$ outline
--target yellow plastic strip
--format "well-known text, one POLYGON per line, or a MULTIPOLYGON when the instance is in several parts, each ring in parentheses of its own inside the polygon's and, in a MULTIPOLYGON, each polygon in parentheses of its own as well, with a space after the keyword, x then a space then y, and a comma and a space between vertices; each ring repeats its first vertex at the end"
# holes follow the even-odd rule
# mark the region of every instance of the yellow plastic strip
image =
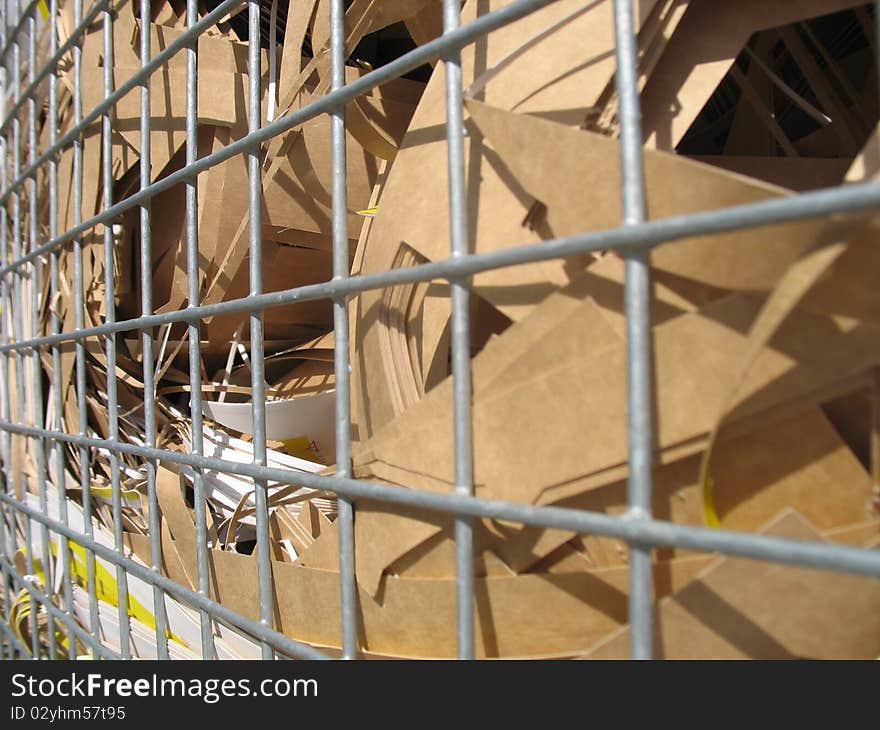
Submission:
MULTIPOLYGON (((95 586, 97 599, 118 608, 118 584, 115 578, 101 563, 95 560, 95 586)), ((81 585, 87 585, 88 577, 85 548, 72 540, 68 541, 71 552, 70 570, 72 575, 76 577, 81 585)), ((154 615, 128 592, 128 615, 136 619, 148 627, 155 630, 156 626, 154 615)), ((166 638, 172 640, 185 647, 190 648, 182 639, 166 628, 166 638)), ((45 585, 46 581, 40 562, 35 560, 34 567, 36 575, 45 585)), ((56 545, 53 541, 50 545, 54 557, 57 551, 56 545)), ((23 553, 24 549, 20 547, 19 552, 23 553)))
POLYGON ((314 462, 318 460, 318 455, 311 440, 305 436, 282 440, 287 454, 295 457, 314 462))
MULTIPOLYGON (((715 528, 720 527, 720 520, 718 516, 714 501, 714 482, 710 476, 704 475, 700 483, 701 491, 703 519, 705 526, 715 528)), ((708 459, 706 462, 708 466, 708 459)))
MULTIPOLYGON (((96 560, 95 565, 95 587, 98 598, 118 608, 118 585, 116 580, 110 572, 96 560)), ((154 615, 128 592, 128 615, 135 618, 148 627, 155 630, 156 626, 154 615)), ((87 581, 86 556, 86 551, 84 547, 72 540, 68 540, 71 551, 79 560, 71 560, 72 574, 82 581, 87 581)), ((182 645, 187 646, 185 642, 166 629, 166 637, 182 645)))
MULTIPOLYGON (((140 506, 140 494, 137 490, 131 489, 121 489, 121 496, 124 501, 124 505, 137 510, 140 506)), ((108 500, 112 500, 112 487, 90 487, 90 495, 108 500)))

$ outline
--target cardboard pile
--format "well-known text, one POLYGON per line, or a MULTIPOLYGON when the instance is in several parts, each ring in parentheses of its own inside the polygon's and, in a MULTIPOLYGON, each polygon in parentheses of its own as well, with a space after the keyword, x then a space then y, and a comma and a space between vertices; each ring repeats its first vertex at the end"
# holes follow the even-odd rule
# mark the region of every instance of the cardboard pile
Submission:
MULTIPOLYGON (((676 522, 871 547, 880 537, 869 444, 880 351, 880 302, 875 220, 863 215, 820 219, 689 238, 660 246, 650 254, 655 445, 653 515, 676 522)), ((880 153, 873 7, 854 0, 743 1, 637 0, 635 6, 648 216, 653 219, 767 200, 810 189, 874 178, 880 153)), ((483 272, 473 277, 472 346, 475 490, 480 497, 622 514, 626 508, 626 355, 622 258, 610 252, 483 272)), ((463 49, 469 249, 480 253, 619 225, 621 218, 612 1, 561 0, 463 49)), ((880 655, 880 585, 874 580, 662 548, 653 552, 658 657, 875 657, 880 655)), ((351 299, 354 475, 372 481, 446 493, 454 486, 449 284, 437 281, 366 292, 351 299)), ((627 545, 613 539, 490 521, 476 522, 476 649, 479 657, 612 657, 627 655, 627 545)), ((445 259, 449 251, 444 75, 427 69, 419 76, 386 84, 347 107, 349 224, 352 273, 368 274, 445 259)), ((365 656, 447 657, 455 655, 455 576, 451 518, 359 499, 355 524, 360 646, 365 656)), ((269 464, 310 473, 333 473, 333 340, 330 303, 308 301, 266 311, 269 464)), ((330 279, 329 121, 323 116, 267 143, 263 150, 263 273, 266 292, 330 279)), ((270 483, 270 521, 276 628, 296 639, 333 650, 340 646, 338 544, 333 495, 270 483)), ((252 460, 247 315, 227 315, 202 322, 201 341, 206 454, 234 461, 252 460)), ((199 236, 201 304, 243 297, 248 293, 247 175, 240 155, 199 176, 199 236)), ((259 618, 252 481, 208 472, 211 596, 248 617, 259 618)), ((247 49, 230 17, 199 41, 199 152, 206 155, 246 134, 247 49)), ((271 100, 262 105, 277 116, 325 94, 329 84, 327 2, 299 0, 288 6, 271 100)), ((353 0, 345 17, 351 58, 393 36, 423 43, 441 32, 437 0, 353 0)), ((182 324, 154 331, 160 447, 191 449, 187 332, 182 324)), ((153 298, 158 312, 187 306, 183 188, 162 192, 152 203, 153 298)), ((198 586, 189 469, 164 461, 157 478, 165 573, 185 586, 198 586)), ((151 79, 152 180, 183 166, 184 57, 177 57, 151 79)), ((139 33, 150 32, 154 51, 177 37, 183 23, 178 3, 154 3, 155 22, 144 30, 126 2, 116 8, 114 74, 118 84, 136 70, 139 33)), ((138 332, 117 338, 121 439, 144 443, 142 355, 138 332)), ((114 201, 135 191, 139 167, 139 96, 137 89, 117 104, 113 136, 114 201)), ((115 225, 117 318, 140 315, 139 226, 136 210, 115 225)), ((123 457, 127 545, 149 565, 144 471, 135 457, 123 457)), ((88 341, 88 433, 107 438, 106 364, 102 341, 88 341)), ((104 322, 102 230, 83 239, 87 326, 104 322)), ((83 220, 102 209, 100 125, 84 136, 83 220)), ((73 330, 72 252, 61 254, 62 296, 51 300, 37 281, 46 332, 52 310, 73 330)), ((83 46, 83 105, 100 101, 101 33, 96 25, 83 46)), ((73 346, 62 351, 63 427, 78 432, 73 346)), ((72 152, 59 158, 59 231, 71 225, 72 152)), ((65 473, 50 472, 50 483, 77 500, 80 450, 64 448, 65 473)), ((176 644, 180 653, 200 650, 190 611, 177 603, 176 644)), ((33 445, 14 438, 11 458, 35 492, 33 445)), ((108 454, 90 456, 94 495, 109 484, 108 454)), ((461 11, 464 23, 507 4, 501 0, 468 0, 461 11)), ((220 637, 230 655, 255 656, 259 649, 228 631, 220 637)), ((68 2, 57 22, 62 36, 73 26, 68 2)), ((346 70, 353 79, 371 64, 364 58, 346 70)), ((105 499, 98 531, 112 524, 105 499)), ((65 94, 62 131, 73 117, 65 94)), ((52 359, 42 359, 51 384, 52 359)))

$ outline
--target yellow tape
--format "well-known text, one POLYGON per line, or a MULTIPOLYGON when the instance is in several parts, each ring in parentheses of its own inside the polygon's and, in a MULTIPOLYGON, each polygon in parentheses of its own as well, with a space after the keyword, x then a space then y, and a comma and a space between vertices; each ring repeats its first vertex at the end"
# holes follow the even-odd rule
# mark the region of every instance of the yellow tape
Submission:
MULTIPOLYGON (((120 492, 123 500, 123 504, 136 509, 140 506, 140 494, 137 490, 131 489, 121 489, 120 492)), ((89 489, 90 495, 109 500, 112 500, 113 493, 111 487, 93 487, 89 489)))
POLYGON ((287 454, 295 457, 314 462, 318 460, 318 454, 311 440, 308 437, 302 436, 294 438, 282 440, 287 454))
POLYGON ((710 465, 718 433, 717 428, 712 431, 700 464, 699 475, 699 490, 701 498, 701 506, 704 526, 715 528, 721 527, 714 500, 714 482, 710 473, 710 465))
POLYGON ((710 477, 706 476, 701 482, 701 494, 703 521, 706 526, 716 528, 720 527, 720 521, 716 509, 714 501, 714 482, 710 477))
MULTIPOLYGON (((89 490, 90 494, 112 499, 112 487, 96 487, 92 486, 89 490)), ((121 496, 128 500, 140 502, 140 492, 134 489, 121 489, 121 496)))
POLYGON ((362 210, 356 211, 357 214, 362 216, 369 217, 375 216, 378 210, 378 206, 373 206, 362 210))
MULTIPOLYGON (((97 561, 95 561, 95 585, 97 597, 118 608, 118 583, 109 571, 97 561)), ((149 628, 156 630, 155 616, 148 610, 128 592, 127 596, 128 604, 128 615, 138 620, 149 628)), ((84 547, 72 540, 68 540, 72 554, 80 559, 81 563, 72 559, 71 573, 82 581, 87 582, 86 551, 84 547)), ((166 629, 166 638, 175 641, 183 646, 187 646, 184 641, 166 629)))
MULTIPOLYGON (((95 589, 97 599, 118 608, 118 583, 112 574, 100 563, 96 559, 95 564, 95 589)), ((71 551, 70 569, 71 575, 78 579, 79 584, 84 587, 88 585, 87 555, 86 550, 83 546, 71 539, 67 541, 71 551)), ((128 592, 127 597, 128 603, 127 614, 136 619, 148 627, 155 630, 156 626, 154 615, 128 592)), ((166 638, 188 648, 187 644, 179 637, 166 628, 166 638)), ((35 573, 46 585, 46 580, 40 562, 35 560, 35 573)), ((50 543, 53 556, 58 552, 55 543, 50 543)), ((23 553, 23 547, 18 550, 23 553)))
POLYGON ((38 0, 38 7, 44 19, 48 21, 49 15, 49 11, 47 6, 45 0, 38 0))

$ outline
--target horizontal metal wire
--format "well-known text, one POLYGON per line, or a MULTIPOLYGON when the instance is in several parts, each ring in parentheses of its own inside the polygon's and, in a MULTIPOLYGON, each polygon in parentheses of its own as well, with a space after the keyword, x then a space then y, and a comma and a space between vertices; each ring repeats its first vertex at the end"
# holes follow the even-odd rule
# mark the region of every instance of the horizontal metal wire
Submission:
MULTIPOLYGON (((480 17, 457 30, 420 46, 401 57, 312 102, 237 140, 135 193, 99 214, 73 227, 0 270, 2 275, 49 252, 60 245, 73 239, 98 224, 112 220, 156 195, 238 154, 244 153, 255 144, 264 142, 322 114, 328 113, 371 90, 451 51, 468 45, 486 33, 522 17, 557 0, 517 0, 509 5, 480 17)), ((14 181, 0 197, 0 205, 59 150, 85 129, 87 120, 94 121, 109 106, 106 101, 96 107, 75 127, 58 140, 54 149, 48 149, 14 181)), ((161 53, 156 55, 148 68, 155 71, 157 58, 167 59, 172 48, 176 52, 193 37, 181 35, 161 53)), ((147 77, 140 71, 122 84, 112 97, 114 102, 124 88, 128 92, 147 77)), ((218 8, 238 4, 241 0, 226 0, 218 8)), ((202 19, 194 28, 213 15, 214 11, 202 19)))
POLYGON ((20 95, 19 99, 7 114, 0 126, 0 135, 6 131, 14 118, 31 98, 42 82, 57 66, 60 61, 77 43, 80 35, 94 22, 100 12, 109 4, 110 0, 96 0, 95 4, 91 7, 86 17, 71 33, 65 42, 60 46, 56 52, 40 69, 33 80, 20 95))
MULTIPOLYGON (((855 213, 880 206, 880 183, 868 182, 804 193, 794 196, 671 217, 512 247, 375 273, 339 279, 169 312, 134 318, 0 345, 0 352, 15 351, 121 332, 201 319, 225 314, 256 311, 290 303, 332 298, 404 284, 441 279, 453 280, 494 269, 607 250, 646 249, 685 238, 826 216, 838 213, 855 213)), ((8 273, 12 266, 7 266, 0 274, 8 273)))
MULTIPOLYGON (((295 485, 331 492, 354 499, 369 499, 456 515, 464 515, 493 520, 504 520, 542 527, 566 530, 577 533, 608 536, 655 546, 679 547, 704 552, 715 552, 762 560, 880 577, 880 551, 833 544, 797 540, 726 530, 683 525, 666 521, 629 516, 611 516, 607 514, 549 506, 527 505, 442 492, 432 492, 329 475, 315 475, 282 468, 268 467, 127 444, 0 421, 0 429, 31 436, 54 438, 72 444, 103 449, 225 473, 295 485)), ((14 498, 0 494, 2 501, 21 506, 14 498)))
POLYGON ((31 507, 0 491, 0 501, 10 506, 47 527, 52 531, 73 540, 98 556, 125 569, 130 574, 156 585, 185 603, 206 611, 217 618, 236 626, 257 639, 267 643, 277 650, 298 658, 309 659, 327 659, 327 655, 311 646, 292 639, 259 623, 246 618, 208 597, 195 592, 154 571, 146 566, 122 555, 112 548, 98 542, 31 507))

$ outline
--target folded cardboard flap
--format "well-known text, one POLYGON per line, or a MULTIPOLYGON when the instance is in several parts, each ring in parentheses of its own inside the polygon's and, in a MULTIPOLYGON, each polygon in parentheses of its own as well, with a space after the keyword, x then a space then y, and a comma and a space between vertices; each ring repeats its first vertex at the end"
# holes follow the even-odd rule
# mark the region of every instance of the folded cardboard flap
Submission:
POLYGON ((751 156, 723 154, 725 155, 712 155, 688 156, 690 159, 773 184, 796 192, 800 192, 828 187, 841 183, 851 163, 845 158, 751 156))
MULTIPOLYGON (((575 338, 565 338, 559 343, 569 350, 547 362, 539 349, 528 352, 535 362, 532 379, 492 396, 475 395, 473 411, 476 494, 524 503, 550 503, 626 478, 626 422, 619 405, 625 397, 624 346, 616 344, 599 351, 575 338), (571 433, 582 434, 581 449, 566 449, 571 433)), ((655 382, 657 403, 656 456, 658 466, 700 452, 728 389, 730 364, 743 356, 747 343, 744 333, 757 313, 761 301, 736 293, 654 328, 655 382)), ((826 389, 869 370, 880 359, 875 326, 794 310, 750 371, 730 419, 744 432, 760 423, 770 425, 789 413, 802 413, 828 396, 826 389)), ((447 381, 393 422, 395 438, 383 439, 381 433, 360 445, 354 454, 356 476, 383 479, 421 489, 448 491, 453 483, 451 396, 447 381)), ((358 575, 365 585, 375 586, 384 567, 423 539, 420 526, 418 542, 410 542, 402 532, 390 533, 377 522, 374 535, 362 539, 390 542, 385 566, 358 564, 358 575)), ((485 361, 491 365, 494 348, 488 347, 473 360, 475 376, 485 361)), ((513 325, 499 341, 516 331, 513 325)), ((583 312, 593 307, 588 298, 583 312)))
MULTIPOLYGON (((618 143, 602 135, 568 127, 528 115, 511 113, 470 99, 465 105, 476 127, 519 184, 546 207, 545 224, 556 237, 615 227, 621 221, 619 158, 618 143), (589 189, 594 205, 579 205, 584 187, 589 189)), ((751 228, 728 233, 691 237, 652 251, 651 264, 658 271, 728 290, 768 290, 811 241, 823 224, 815 220, 761 228, 751 228), (773 247, 767 247, 767 237, 772 235, 773 247)), ((645 150, 643 154, 648 215, 653 219, 762 201, 791 194, 785 189, 667 153, 645 150)))
MULTIPOLYGON (((278 228, 301 230, 312 233, 330 234, 331 173, 330 122, 328 117, 322 116, 304 123, 284 158, 278 158, 279 168, 273 179, 264 183, 264 225, 278 228)), ((367 207, 376 174, 376 162, 372 155, 358 146, 350 133, 346 139, 351 152, 347 157, 346 187, 348 198, 350 236, 355 236, 364 219, 354 212, 367 207)), ((401 104, 396 117, 396 124, 405 124, 413 110, 411 106, 401 104)))
MULTIPOLYGON (((476 587, 477 655, 518 657, 571 656, 600 639, 626 620, 627 567, 619 567, 591 572, 478 578, 476 587), (546 616, 537 631, 525 631, 524 619, 538 615, 546 616)), ((380 602, 360 590, 359 599, 361 614, 360 643, 365 651, 389 655, 431 658, 456 656, 454 580, 400 577, 387 579, 380 602)), ((321 646, 340 646, 338 572, 272 561, 277 627, 291 637, 321 646)), ((252 618, 258 618, 257 575, 254 556, 209 549, 211 572, 211 596, 230 608, 252 618)), ((194 526, 179 494, 177 477, 163 468, 156 482, 162 485, 164 521, 171 526, 173 539, 163 544, 167 566, 186 564, 194 571, 194 526)), ((706 565, 707 558, 687 558, 656 567, 659 585, 676 590, 706 565)))
MULTIPOLYGON (((716 440, 751 368, 799 304, 807 310, 835 313, 842 326, 844 321, 863 324, 876 321, 878 300, 872 291, 864 291, 866 269, 854 270, 852 266, 833 267, 843 256, 852 250, 855 258, 866 264, 877 253, 872 243, 877 222, 870 213, 847 218, 830 220, 782 276, 750 325, 746 345, 731 369, 726 394, 722 396, 715 420, 711 428, 701 468, 701 480, 704 498, 704 508, 709 525, 717 521, 712 500, 710 462, 716 440)), ((876 178, 876 151, 880 135, 876 130, 847 174, 847 182, 876 178)))
MULTIPOLYGON (((716 505, 722 528, 749 532, 755 532, 784 507, 793 507, 824 533, 866 520, 873 515, 871 479, 822 414, 815 410, 721 443, 715 458, 715 483, 716 505)), ((654 469, 652 477, 652 515, 681 524, 701 525, 703 520, 699 482, 700 457, 696 455, 654 469)), ((502 527, 502 537, 492 547, 516 572, 526 571, 574 536, 571 532, 530 527, 502 527)), ((620 516, 627 508, 626 482, 622 481, 560 502, 554 506, 603 512, 620 516)), ((626 562, 626 542, 597 536, 585 537, 594 566, 626 562)), ((665 548, 657 553, 666 557, 687 555, 688 551, 665 548)))
MULTIPOLYGON (((717 560, 682 588, 658 602, 654 612, 654 644, 652 656, 658 659, 875 659, 880 653, 880 584, 876 579, 724 556, 717 560)), ((816 541, 822 539, 815 528, 796 511, 788 510, 771 522, 761 533, 791 539, 816 541)), ((624 627, 584 655, 583 659, 622 659, 629 656, 629 627, 624 627)))
MULTIPOLYGON (((462 49, 462 84, 477 97, 499 107, 581 124, 614 77, 612 2, 604 0, 587 5, 567 0, 543 8, 491 34, 477 44, 462 49), (541 64, 532 61, 540 53, 541 64)), ((444 136, 445 96, 442 75, 432 75, 393 164, 364 251, 362 272, 368 274, 391 269, 403 243, 425 259, 438 260, 448 256, 448 195, 445 178, 424 171, 443 169, 447 161, 444 136)), ((545 229, 533 230, 520 225, 535 200, 516 183, 492 150, 469 136, 465 140, 470 249, 478 253, 541 240, 550 235, 545 229)), ((354 407, 361 437, 373 434, 396 414, 383 370, 371 364, 382 360, 378 322, 382 292, 365 292, 357 298, 353 377, 354 407)), ((567 283, 576 264, 553 261, 483 272, 474 277, 474 292, 514 322, 520 319, 548 294, 567 283)), ((422 373, 426 377, 445 366, 444 332, 448 319, 448 304, 438 297, 433 312, 423 322, 422 373)), ((471 1, 462 10, 462 23, 507 5, 507 0, 471 1)), ((651 17, 656 1, 638 2, 636 22, 639 28, 651 17)))

